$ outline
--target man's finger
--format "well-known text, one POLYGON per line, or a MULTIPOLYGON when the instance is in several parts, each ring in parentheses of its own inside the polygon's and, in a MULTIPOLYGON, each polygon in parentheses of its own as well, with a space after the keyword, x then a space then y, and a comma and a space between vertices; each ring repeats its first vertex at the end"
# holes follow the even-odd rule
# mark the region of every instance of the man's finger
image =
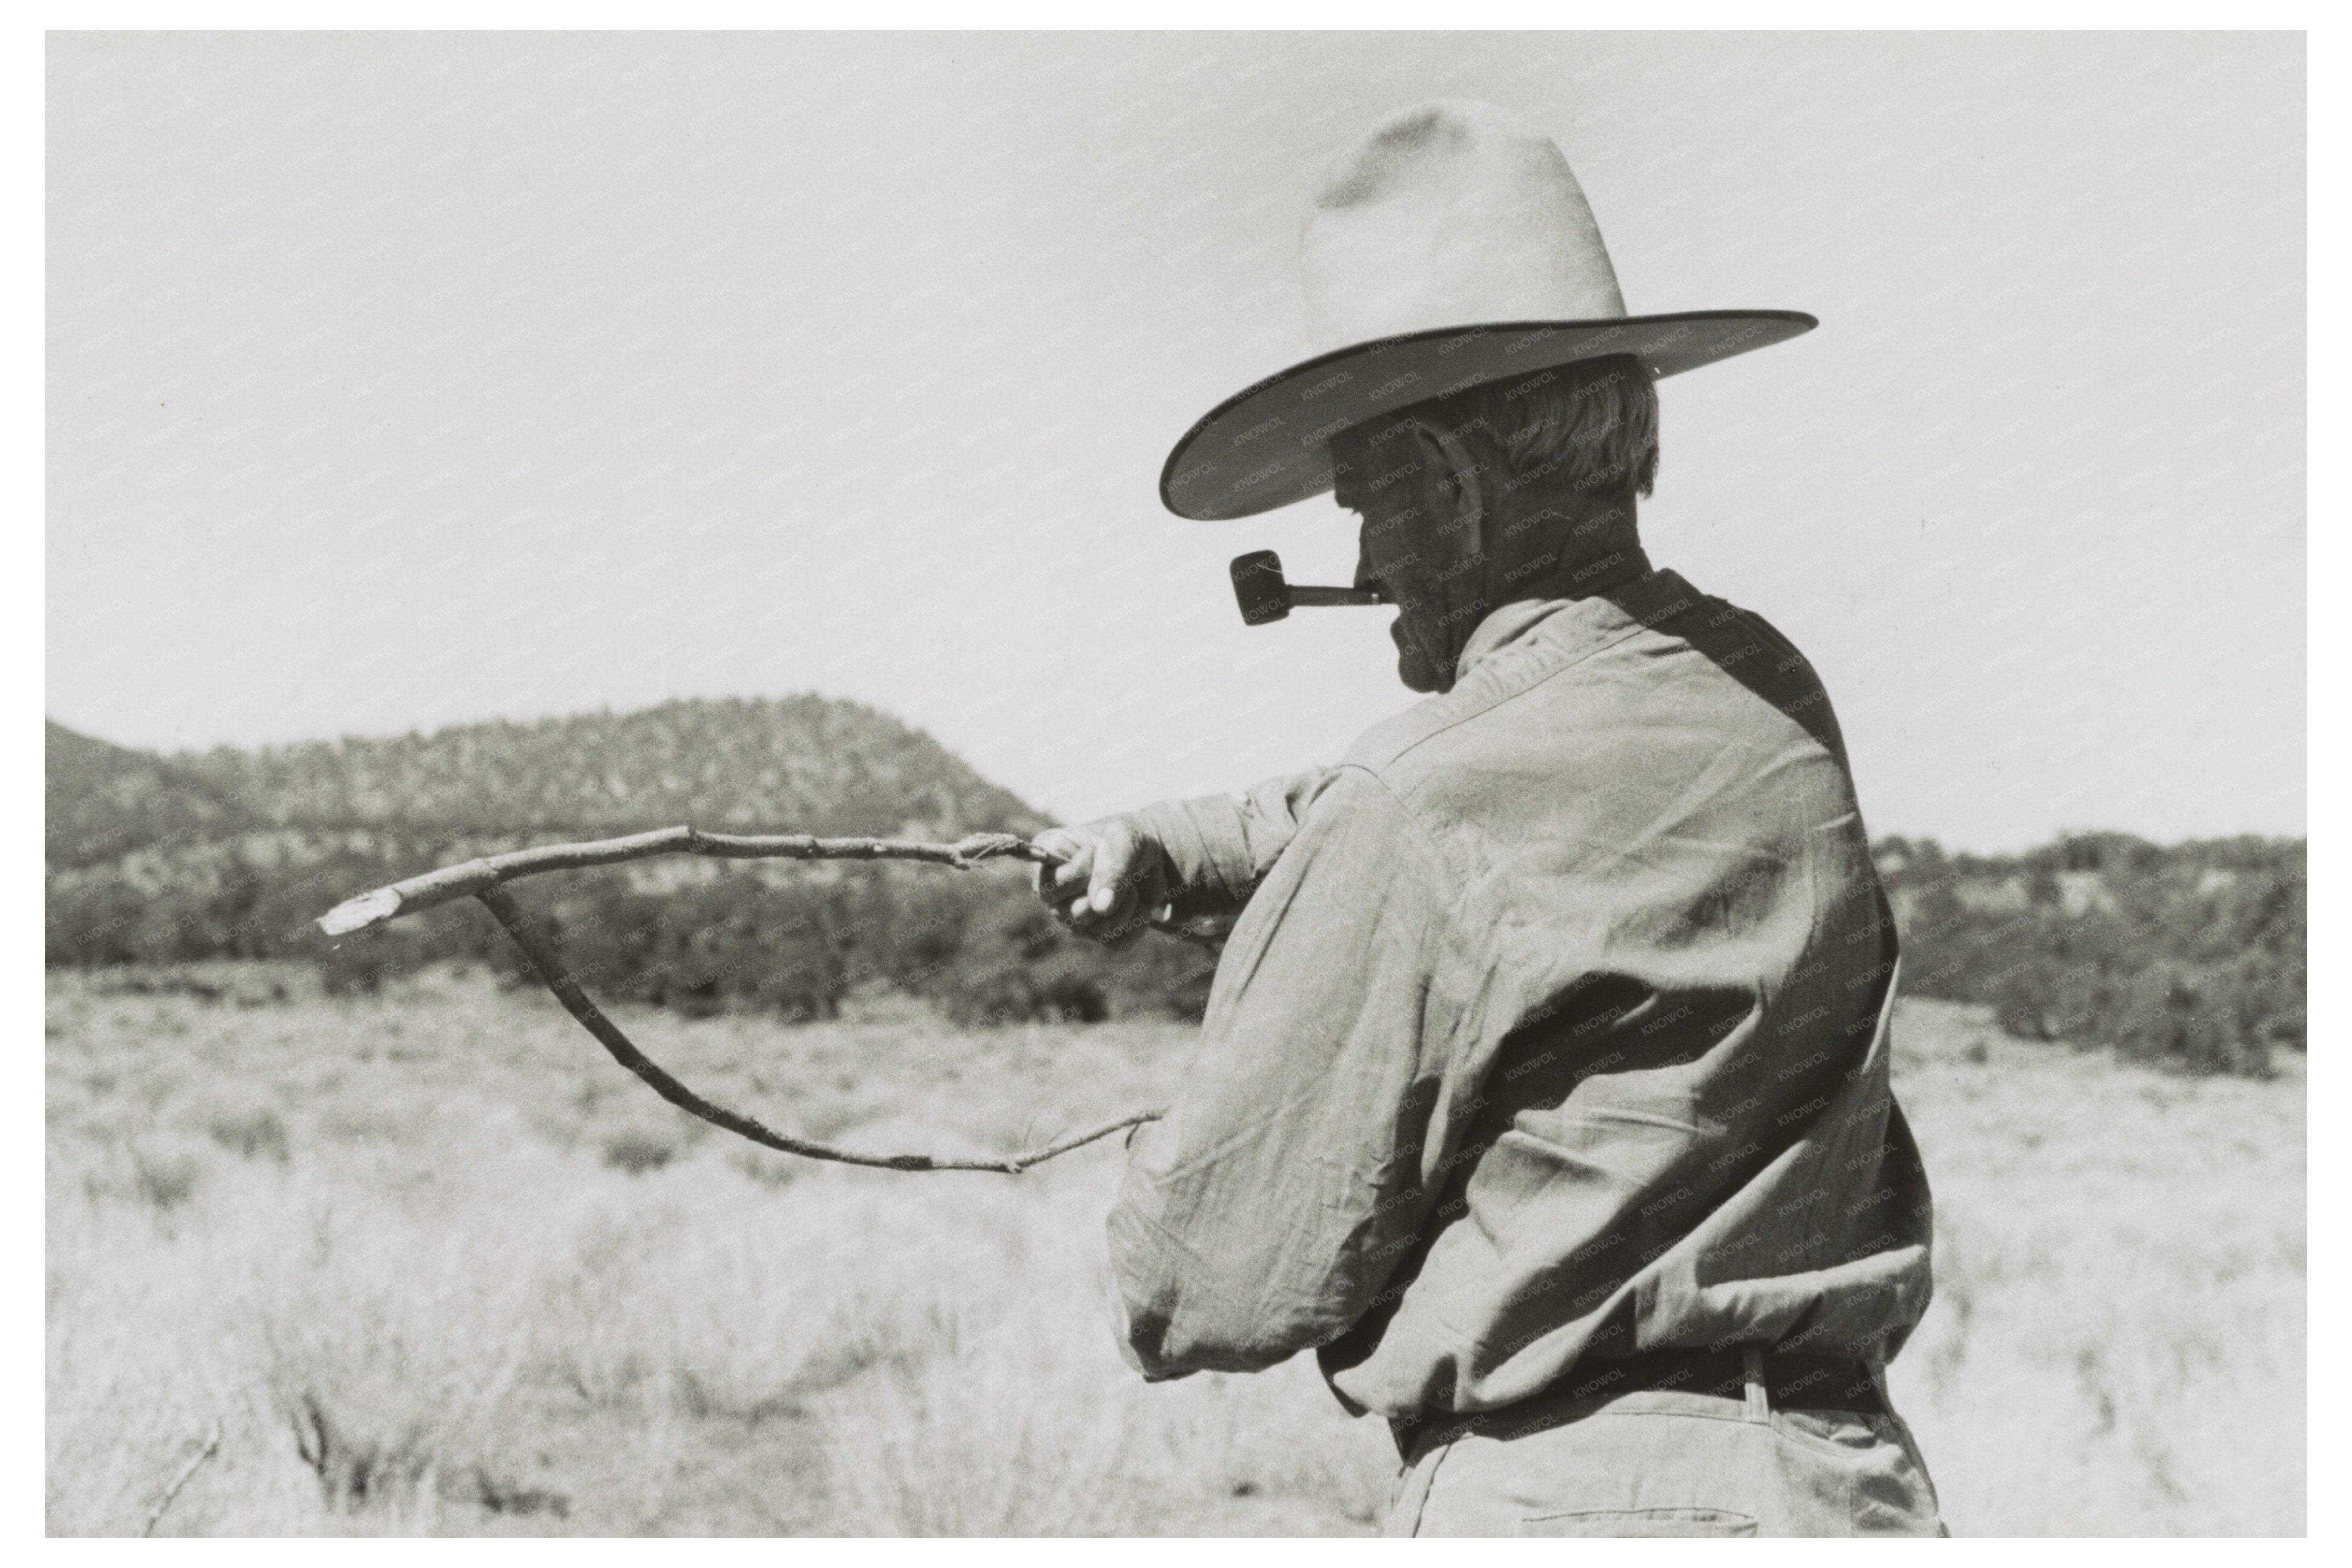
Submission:
POLYGON ((1032 840, 1037 847, 1062 857, 1053 863, 1037 863, 1034 868, 1033 885, 1043 894, 1050 893, 1057 897, 1066 887, 1084 886, 1093 847, 1063 830, 1051 830, 1032 840))
POLYGON ((1115 830, 1103 836, 1092 857, 1087 898, 1096 912, 1107 915, 1118 904, 1129 880, 1135 853, 1135 841, 1130 834, 1115 830))

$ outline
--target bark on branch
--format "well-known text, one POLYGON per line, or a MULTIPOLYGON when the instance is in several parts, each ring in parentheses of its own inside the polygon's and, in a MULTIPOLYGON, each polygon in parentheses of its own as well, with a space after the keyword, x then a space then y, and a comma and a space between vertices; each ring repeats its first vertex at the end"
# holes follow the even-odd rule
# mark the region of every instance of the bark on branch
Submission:
POLYGON ((1015 833, 973 833, 952 844, 865 838, 819 838, 809 835, 742 836, 713 833, 683 825, 607 840, 541 846, 483 857, 420 874, 344 901, 317 922, 326 935, 340 936, 374 926, 404 915, 469 896, 519 877, 612 864, 669 854, 685 854, 724 859, 797 859, 900 860, 944 863, 961 869, 989 859, 1003 857, 1052 864, 1055 858, 1015 833))

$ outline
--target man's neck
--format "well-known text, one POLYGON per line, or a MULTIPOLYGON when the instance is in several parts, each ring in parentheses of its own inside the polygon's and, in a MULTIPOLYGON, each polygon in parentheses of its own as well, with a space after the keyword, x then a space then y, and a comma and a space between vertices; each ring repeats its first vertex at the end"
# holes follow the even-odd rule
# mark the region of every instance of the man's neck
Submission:
POLYGON ((1577 599, 1593 596, 1649 573, 1652 569, 1639 541, 1634 499, 1626 494, 1595 497, 1570 492, 1505 500, 1486 529, 1486 599, 1493 607, 1529 600, 1577 599))
POLYGON ((1481 529, 1475 587, 1464 583, 1459 602, 1434 629, 1419 629, 1431 643, 1425 661, 1432 669, 1445 672, 1444 684, 1433 689, 1449 689, 1462 653, 1480 624, 1500 609, 1514 603, 1590 598, 1649 574, 1653 569, 1639 542, 1632 497, 1597 498, 1571 494, 1566 497, 1529 497, 1515 507, 1508 498, 1489 512, 1481 529))

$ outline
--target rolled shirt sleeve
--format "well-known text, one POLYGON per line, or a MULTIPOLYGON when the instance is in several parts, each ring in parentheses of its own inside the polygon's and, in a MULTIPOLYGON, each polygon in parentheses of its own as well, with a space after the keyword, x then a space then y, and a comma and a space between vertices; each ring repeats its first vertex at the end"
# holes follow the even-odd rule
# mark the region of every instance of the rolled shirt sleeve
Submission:
POLYGON ((1296 836, 1313 802, 1337 774, 1336 768, 1322 767, 1259 782, 1241 796, 1214 795, 1154 803, 1129 816, 1160 848, 1179 915, 1237 913, 1296 836))
POLYGON ((1129 1359, 1153 1380, 1204 1370, 1259 1370, 1343 1334, 1370 1306, 1414 1241, 1431 1202, 1423 1176, 1451 1035, 1462 1009, 1450 978, 1451 900, 1447 874, 1428 838, 1376 776, 1353 767, 1329 770, 1316 782, 1304 820, 1232 934, 1213 989, 1198 1050, 1171 1114, 1139 1133, 1108 1230, 1129 1359))

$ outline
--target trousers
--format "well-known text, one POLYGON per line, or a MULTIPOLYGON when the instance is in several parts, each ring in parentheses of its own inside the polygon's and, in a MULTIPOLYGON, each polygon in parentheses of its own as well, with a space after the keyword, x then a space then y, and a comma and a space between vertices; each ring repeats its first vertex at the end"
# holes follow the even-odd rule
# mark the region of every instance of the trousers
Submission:
POLYGON ((1772 1407, 1760 1378, 1750 1378, 1743 1399, 1660 1388, 1563 1405, 1550 1424, 1494 1435, 1469 1433, 1407 1452, 1381 1529, 1384 1536, 1944 1536, 1936 1492, 1912 1433, 1898 1415, 1772 1407))

